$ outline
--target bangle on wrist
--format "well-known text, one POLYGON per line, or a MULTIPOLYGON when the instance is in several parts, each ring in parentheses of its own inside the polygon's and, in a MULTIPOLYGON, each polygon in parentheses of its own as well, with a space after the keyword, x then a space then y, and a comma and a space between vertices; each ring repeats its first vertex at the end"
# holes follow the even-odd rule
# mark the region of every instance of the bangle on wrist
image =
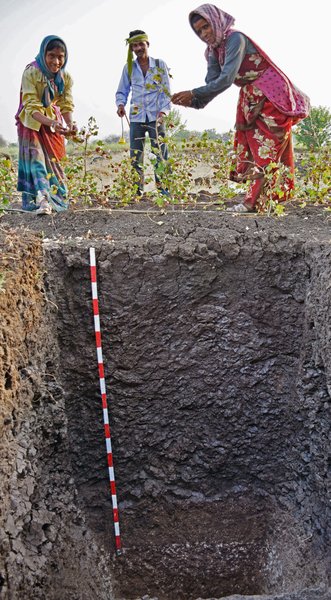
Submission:
POLYGON ((54 133, 56 132, 56 128, 59 124, 60 123, 56 120, 53 120, 50 127, 51 131, 54 133))

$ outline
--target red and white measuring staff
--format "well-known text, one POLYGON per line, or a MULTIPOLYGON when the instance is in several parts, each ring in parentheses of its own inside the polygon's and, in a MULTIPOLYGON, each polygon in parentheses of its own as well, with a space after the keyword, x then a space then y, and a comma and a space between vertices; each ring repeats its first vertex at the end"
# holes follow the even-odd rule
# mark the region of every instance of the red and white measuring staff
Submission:
POLYGON ((95 335, 99 375, 100 387, 102 402, 104 426, 107 454, 108 468, 109 472, 110 486, 112 501, 116 552, 119 556, 121 553, 121 542, 119 522, 119 518, 114 470, 110 428, 107 401, 106 389, 102 348, 98 296, 96 263, 95 248, 90 248, 90 269, 93 307, 95 335))

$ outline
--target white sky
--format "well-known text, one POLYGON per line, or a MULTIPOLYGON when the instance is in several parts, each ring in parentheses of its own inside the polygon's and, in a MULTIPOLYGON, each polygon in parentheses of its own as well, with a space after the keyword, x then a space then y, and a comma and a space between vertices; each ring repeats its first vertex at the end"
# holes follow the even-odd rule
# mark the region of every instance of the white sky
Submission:
MULTIPOLYGON (((17 140, 14 117, 18 104, 20 82, 23 68, 37 56, 42 39, 49 34, 59 35, 67 44, 69 55, 67 69, 74 78, 75 117, 79 126, 85 125, 90 116, 94 116, 99 126, 99 137, 104 137, 111 133, 121 134, 120 120, 117 115, 114 97, 126 56, 125 39, 131 29, 144 29, 149 35, 151 57, 164 59, 171 69, 173 92, 203 85, 206 72, 206 62, 203 55, 205 46, 192 31, 188 23, 188 13, 202 3, 189 0, 68 0, 0 0, 0 53, 1 75, 0 102, 0 134, 10 142, 17 140)), ((310 96, 313 106, 331 106, 331 88, 329 80, 331 3, 326 0, 278 0, 274 3, 263 0, 225 0, 216 4, 236 18, 235 27, 254 39, 294 83, 310 96)), ((238 88, 232 86, 202 110, 180 109, 183 119, 189 129, 203 130, 213 128, 220 132, 229 130, 234 124, 238 88)))

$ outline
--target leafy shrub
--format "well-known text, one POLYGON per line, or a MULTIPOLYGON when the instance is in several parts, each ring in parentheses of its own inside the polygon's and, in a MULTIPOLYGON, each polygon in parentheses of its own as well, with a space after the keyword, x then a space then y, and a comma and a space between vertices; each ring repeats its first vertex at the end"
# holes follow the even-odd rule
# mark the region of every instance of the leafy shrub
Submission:
MULTIPOLYGON (((248 184, 236 184, 228 181, 231 164, 235 157, 233 150, 233 132, 216 136, 214 130, 198 133, 186 132, 178 113, 174 110, 166 117, 167 141, 169 149, 169 160, 163 161, 159 150, 149 153, 150 162, 157 171, 161 187, 169 191, 169 197, 161 195, 158 190, 149 193, 149 199, 159 206, 175 204, 195 203, 197 197, 188 191, 194 186, 194 171, 202 162, 211 168, 213 187, 217 181, 220 206, 239 192, 244 192, 248 184)), ((74 204, 80 202, 89 205, 96 204, 104 206, 123 206, 137 201, 138 176, 132 165, 127 144, 97 140, 98 128, 95 120, 92 116, 87 123, 67 145, 67 156, 64 163, 69 195, 74 204), (109 183, 104 184, 102 175, 109 177, 109 183)), ((316 137, 319 145, 313 150, 297 152, 296 179, 295 195, 302 200, 303 206, 309 203, 326 205, 331 202, 331 144, 326 143, 324 137, 316 137)), ((263 170, 265 202, 264 207, 268 214, 282 214, 285 205, 280 202, 290 176, 287 168, 281 164, 271 163, 263 170)), ((6 209, 16 191, 17 173, 16 165, 17 145, 13 143, 10 148, 6 148, 6 153, 0 153, 0 209, 6 209)), ((144 165, 146 183, 150 183, 155 174, 149 176, 146 165, 144 165)), ((321 116, 321 112, 318 107, 317 114, 321 116)), ((328 125, 327 114, 323 112, 328 125)))
POLYGON ((308 150, 317 150, 331 143, 331 113, 329 109, 322 106, 312 107, 311 110, 310 115, 295 126, 294 131, 296 141, 308 150))
POLYGON ((331 201, 331 145, 326 146, 322 146, 317 152, 311 151, 307 153, 302 153, 297 166, 296 191, 296 196, 300 197, 306 203, 326 203, 331 201))
POLYGON ((0 209, 6 207, 10 202, 16 190, 17 180, 17 174, 14 162, 8 155, 0 155, 0 209))

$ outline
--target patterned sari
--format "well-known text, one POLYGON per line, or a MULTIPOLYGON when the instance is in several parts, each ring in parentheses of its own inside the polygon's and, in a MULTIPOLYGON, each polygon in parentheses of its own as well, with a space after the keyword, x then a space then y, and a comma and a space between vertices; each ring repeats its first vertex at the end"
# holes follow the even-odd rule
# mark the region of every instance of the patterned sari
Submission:
POLYGON ((18 182, 17 189, 22 192, 22 209, 32 211, 38 208, 36 201, 38 192, 42 194, 46 194, 53 209, 59 212, 68 209, 67 190, 64 172, 60 162, 65 157, 65 144, 63 136, 56 133, 52 133, 48 127, 41 125, 39 132, 28 128, 18 121, 19 156, 18 173, 18 182))
POLYGON ((236 85, 241 86, 237 108, 234 148, 236 152, 236 163, 229 176, 234 181, 242 181, 253 180, 245 199, 245 205, 253 209, 265 185, 264 171, 269 163, 280 163, 288 168, 281 185, 281 198, 274 194, 273 199, 280 201, 284 201, 289 198, 294 187, 294 162, 292 140, 292 126, 300 119, 285 114, 276 108, 257 86, 259 77, 265 73, 269 66, 265 59, 258 54, 250 54, 245 57, 235 81, 236 85))
MULTIPOLYGON (((265 168, 272 163, 282 164, 288 169, 280 188, 280 193, 274 193, 272 198, 280 201, 289 198, 294 187, 294 163, 291 127, 309 114, 310 105, 309 98, 297 88, 258 45, 245 34, 256 49, 256 53, 246 55, 233 82, 241 88, 237 108, 235 142, 236 161, 230 172, 230 179, 237 182, 253 180, 244 202, 247 207, 254 208, 265 186, 265 168)), ((192 19, 195 15, 199 15, 211 25, 215 38, 210 46, 208 45, 205 52, 206 60, 211 53, 215 56, 221 67, 225 61, 225 45, 228 38, 234 31, 233 26, 236 19, 213 4, 203 4, 189 14, 189 20, 194 31, 192 19)), ((275 176, 278 169, 274 167, 275 176)))
MULTIPOLYGON (((19 146, 18 181, 17 190, 22 192, 22 210, 32 211, 37 209, 39 204, 38 194, 47 198, 53 209, 58 212, 68 209, 67 190, 64 171, 61 165, 61 161, 65 156, 65 142, 63 136, 57 133, 53 133, 49 127, 41 125, 39 132, 25 126, 20 119, 20 114, 23 108, 23 93, 21 88, 19 107, 15 117, 17 126, 19 146)), ((57 73, 55 77, 47 71, 47 66, 45 62, 45 55, 48 43, 53 40, 59 40, 66 47, 63 41, 56 36, 48 36, 43 40, 38 56, 27 68, 31 66, 40 70, 45 77, 46 83, 43 96, 40 100, 45 108, 51 106, 57 122, 62 123, 63 121, 60 109, 56 104, 55 93, 63 93, 64 85, 62 70, 57 73)), ((63 69, 67 61, 67 51, 63 69)))

